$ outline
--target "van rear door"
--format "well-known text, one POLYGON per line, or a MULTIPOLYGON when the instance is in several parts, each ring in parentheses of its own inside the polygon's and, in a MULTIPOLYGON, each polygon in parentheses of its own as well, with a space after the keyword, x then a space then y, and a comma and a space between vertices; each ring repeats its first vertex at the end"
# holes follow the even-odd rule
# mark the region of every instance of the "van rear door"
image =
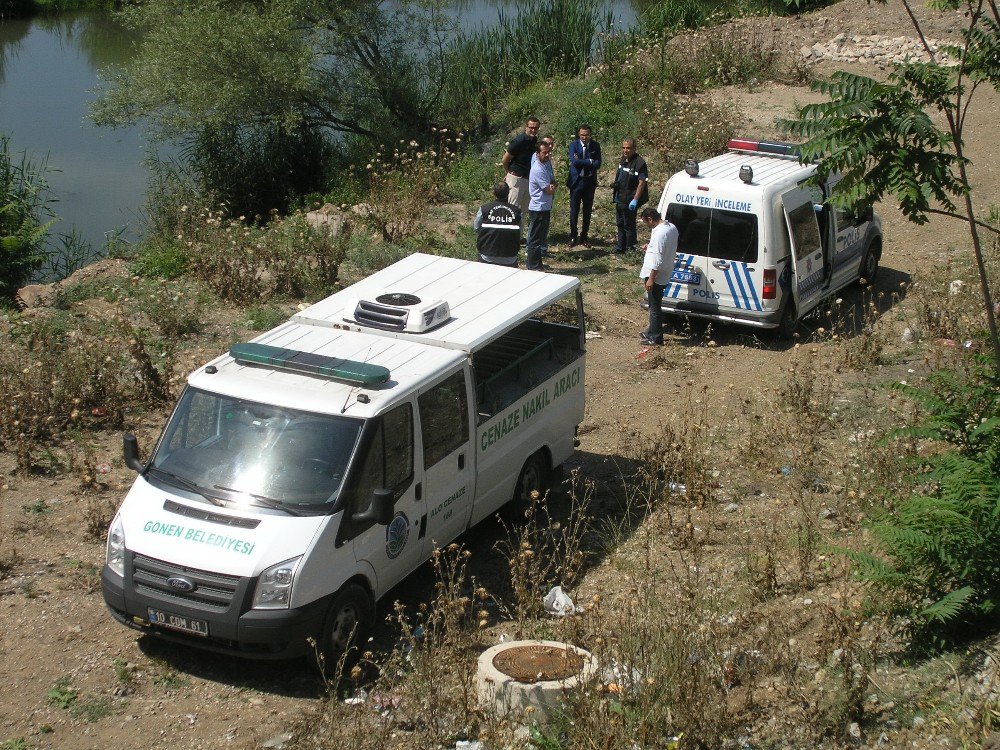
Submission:
POLYGON ((677 259, 674 270, 664 292, 664 298, 684 300, 710 305, 727 312, 739 311, 758 312, 762 310, 761 295, 762 280, 758 271, 758 226, 756 214, 744 211, 672 203, 667 208, 667 219, 678 228, 679 237, 677 259))
POLYGON ((794 282, 792 288, 797 311, 800 317, 817 305, 823 294, 824 286, 824 273, 823 250, 815 207, 811 196, 806 190, 795 189, 782 194, 782 204, 787 224, 793 267, 794 282))

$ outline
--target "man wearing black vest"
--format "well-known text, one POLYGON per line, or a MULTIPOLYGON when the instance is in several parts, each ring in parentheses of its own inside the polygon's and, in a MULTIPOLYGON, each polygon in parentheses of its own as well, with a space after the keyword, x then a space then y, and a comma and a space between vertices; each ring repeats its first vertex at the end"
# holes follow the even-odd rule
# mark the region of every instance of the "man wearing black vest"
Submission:
POLYGON ((614 253, 624 253, 634 250, 637 242, 637 209, 647 202, 647 167, 645 161, 637 154, 635 138, 626 138, 622 144, 622 155, 618 168, 613 189, 613 200, 616 210, 617 240, 614 253))
POLYGON ((487 263, 516 267, 521 233, 521 211, 517 206, 507 203, 509 188, 506 182, 499 182, 494 185, 493 191, 496 201, 481 205, 474 221, 474 228, 477 233, 477 248, 480 260, 487 263))

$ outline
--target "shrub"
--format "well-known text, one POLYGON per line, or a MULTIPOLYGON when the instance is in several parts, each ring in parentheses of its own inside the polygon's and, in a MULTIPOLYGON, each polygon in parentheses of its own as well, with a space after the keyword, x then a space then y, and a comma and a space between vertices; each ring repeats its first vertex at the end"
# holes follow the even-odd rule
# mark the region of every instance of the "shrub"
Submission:
POLYGON ((52 222, 42 224, 38 215, 46 210, 48 187, 44 176, 47 166, 30 162, 25 154, 17 161, 9 151, 9 138, 0 135, 0 303, 11 301, 18 288, 29 280, 33 272, 39 268, 49 255, 45 242, 48 229, 52 222))
POLYGON ((897 430, 893 435, 929 440, 941 450, 931 456, 916 457, 913 493, 897 500, 893 508, 874 513, 868 525, 876 552, 848 552, 863 579, 877 591, 893 594, 894 611, 903 617, 916 646, 942 646, 983 626, 995 627, 1000 595, 1000 394, 991 361, 981 356, 967 374, 944 370, 934 375, 926 387, 894 386, 920 404, 926 415, 921 426, 897 430))
POLYGON ((269 330, 277 326, 286 320, 288 316, 284 311, 272 305, 266 305, 264 306, 254 306, 248 309, 246 316, 247 324, 253 331, 262 331, 269 330))
POLYGON ((666 57, 667 74, 673 90, 679 93, 695 93, 708 86, 729 85, 754 85, 774 76, 784 58, 778 35, 768 22, 756 19, 743 19, 715 27, 701 34, 684 36, 671 45, 666 57))
POLYGON ((701 159, 724 152, 728 141, 735 132, 737 116, 731 110, 716 105, 706 97, 692 97, 664 94, 658 94, 647 118, 642 135, 643 142, 649 144, 649 148, 659 153, 665 172, 669 173, 681 169, 686 158, 701 159))
POLYGON ((274 208, 284 213, 299 196, 321 189, 327 181, 334 158, 334 149, 328 138, 322 131, 304 126, 289 132, 279 125, 253 126, 228 125, 205 127, 187 141, 182 152, 196 177, 202 195, 214 195, 237 213, 265 215, 274 208))
POLYGON ((351 227, 346 223, 336 238, 324 228, 311 226, 300 213, 286 219, 276 220, 263 227, 248 225, 244 216, 230 219, 224 209, 193 212, 182 206, 177 237, 184 247, 189 271, 222 299, 241 305, 260 303, 279 295, 302 296, 324 292, 335 284, 350 239, 351 227))
POLYGON ((148 278, 175 279, 183 275, 187 267, 187 254, 182 246, 169 239, 158 235, 143 244, 130 262, 130 270, 136 275, 148 278))
POLYGON ((441 196, 449 166, 456 157, 455 149, 462 139, 460 135, 454 136, 445 129, 438 132, 438 143, 425 149, 415 141, 402 141, 390 152, 384 145, 365 166, 370 184, 364 220, 367 226, 387 243, 398 243, 423 231, 429 206, 441 196))
POLYGON ((114 429, 123 427, 127 411, 136 406, 160 404, 170 400, 171 357, 158 357, 152 350, 152 343, 119 311, 111 322, 73 319, 64 311, 47 318, 17 319, 0 341, 0 448, 14 453, 20 471, 27 471, 35 466, 37 457, 65 440, 68 430, 84 427, 114 429))

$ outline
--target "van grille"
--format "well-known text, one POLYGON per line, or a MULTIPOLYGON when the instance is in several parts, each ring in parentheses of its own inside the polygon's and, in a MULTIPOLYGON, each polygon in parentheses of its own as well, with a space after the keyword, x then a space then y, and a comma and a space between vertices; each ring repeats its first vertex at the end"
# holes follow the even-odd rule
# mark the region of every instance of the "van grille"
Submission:
POLYGON ((240 577, 215 573, 177 565, 134 553, 132 569, 132 580, 135 591, 160 600, 167 600, 216 612, 223 612, 228 609, 234 597, 240 582, 240 577), (194 582, 196 588, 191 592, 180 592, 168 585, 167 580, 173 576, 182 576, 194 582))
POLYGON ((359 323, 373 327, 391 330, 404 331, 409 312, 390 306, 362 300, 358 303, 354 316, 359 323))

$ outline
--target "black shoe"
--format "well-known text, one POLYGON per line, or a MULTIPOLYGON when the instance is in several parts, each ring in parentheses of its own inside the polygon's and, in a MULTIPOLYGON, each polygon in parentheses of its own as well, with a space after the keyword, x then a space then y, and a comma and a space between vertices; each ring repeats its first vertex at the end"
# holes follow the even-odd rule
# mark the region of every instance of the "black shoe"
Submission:
POLYGON ((591 248, 591 243, 588 237, 584 236, 579 239, 579 244, 586 248, 591 248))
POLYGON ((620 255, 625 254, 626 251, 617 247, 612 250, 613 254, 620 255))
POLYGON ((575 238, 571 238, 569 242, 569 247, 571 248, 575 247, 579 244, 577 239, 575 238))
POLYGON ((640 341, 644 344, 648 346, 662 346, 664 342, 662 338, 658 339, 649 336, 647 333, 643 332, 640 336, 640 341))

